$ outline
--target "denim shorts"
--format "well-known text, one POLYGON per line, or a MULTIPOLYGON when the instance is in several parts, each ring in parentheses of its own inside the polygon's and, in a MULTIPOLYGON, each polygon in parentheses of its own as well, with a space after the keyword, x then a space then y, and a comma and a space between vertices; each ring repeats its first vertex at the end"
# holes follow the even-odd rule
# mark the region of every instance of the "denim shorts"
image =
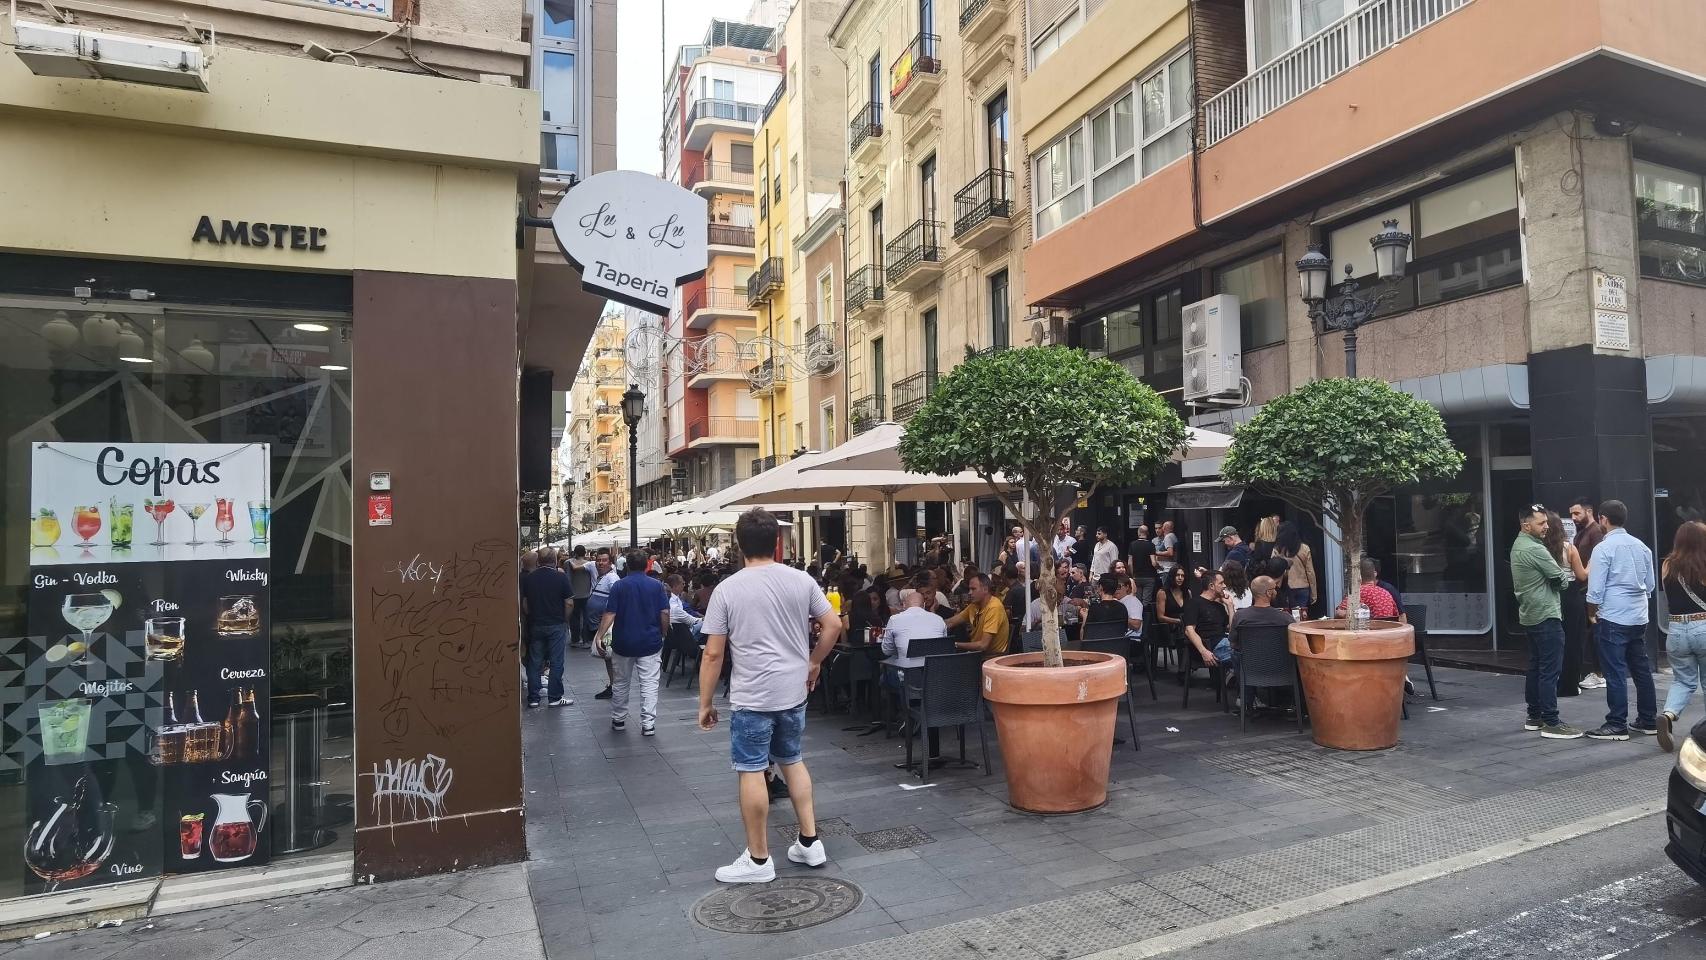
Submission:
POLYGON ((794 708, 778 711, 733 710, 730 723, 732 765, 737 772, 763 772, 772 761, 780 765, 799 763, 802 758, 802 742, 806 706, 804 702, 794 708))

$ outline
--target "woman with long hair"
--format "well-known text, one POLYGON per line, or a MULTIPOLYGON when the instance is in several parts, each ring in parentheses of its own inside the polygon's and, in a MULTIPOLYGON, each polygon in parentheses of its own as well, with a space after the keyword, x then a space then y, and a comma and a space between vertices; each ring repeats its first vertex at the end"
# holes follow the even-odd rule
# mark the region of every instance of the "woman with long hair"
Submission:
POLYGON ((1231 601, 1233 611, 1253 606, 1253 596, 1249 588, 1248 572, 1242 563, 1232 560, 1223 564, 1219 571, 1224 581, 1227 596, 1231 601))
POLYGON ((1165 640, 1157 649, 1171 650, 1175 648, 1183 635, 1181 620, 1192 592, 1188 573, 1185 567, 1179 566, 1174 568, 1157 588, 1154 607, 1156 617, 1165 636, 1157 640, 1165 640))
POLYGON ((1285 604, 1286 608, 1301 608, 1308 610, 1319 593, 1311 548, 1302 539, 1301 534, 1295 522, 1287 521, 1279 524, 1276 533, 1274 556, 1289 561, 1287 576, 1288 594, 1285 604))
POLYGON ((1677 529, 1671 551, 1662 562, 1661 571, 1669 615, 1666 649, 1673 676, 1664 707, 1657 720, 1659 745, 1668 753, 1675 749, 1673 728, 1700 685, 1702 668, 1706 665, 1706 524, 1690 520, 1677 529))
POLYGON ((1559 675, 1557 695, 1561 697, 1579 696, 1583 654, 1589 638, 1585 596, 1588 571, 1574 545, 1565 538, 1562 519, 1554 512, 1547 511, 1548 528, 1541 542, 1561 567, 1570 571, 1572 576, 1571 584, 1560 597, 1565 640, 1562 664, 1559 675))

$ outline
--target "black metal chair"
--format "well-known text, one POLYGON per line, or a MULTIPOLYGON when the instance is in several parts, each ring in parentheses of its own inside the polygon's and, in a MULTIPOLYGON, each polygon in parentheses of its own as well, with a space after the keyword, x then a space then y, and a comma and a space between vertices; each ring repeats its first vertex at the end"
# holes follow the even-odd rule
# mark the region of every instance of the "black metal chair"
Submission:
POLYGON ((1403 609, 1406 617, 1414 632, 1415 653, 1412 657, 1412 661, 1419 656, 1424 667, 1432 699, 1436 701, 1440 699, 1435 682, 1431 657, 1427 647, 1427 606, 1418 604, 1407 604, 1403 609))
POLYGON ((1251 691, 1257 688, 1291 688, 1298 733, 1303 731, 1304 705, 1295 656, 1291 653, 1286 628, 1280 625, 1269 627, 1241 627, 1237 674, 1239 689, 1241 731, 1247 730, 1247 724, 1253 701, 1251 691))
MULTIPOLYGON (((1082 641, 1081 651, 1111 654, 1124 658, 1127 665, 1127 685, 1121 699, 1126 709, 1134 750, 1141 749, 1135 715, 1135 708, 1131 699, 1130 676, 1132 659, 1131 654, 1134 641, 1122 635, 1116 638, 1087 638, 1082 641)), ((1150 683, 1152 698, 1154 695, 1153 681, 1151 677, 1150 683)))
POLYGON ((1197 670, 1206 669, 1209 673, 1217 702, 1223 702, 1226 680, 1224 668, 1218 663, 1212 666, 1205 666, 1192 643, 1181 634, 1180 640, 1176 645, 1180 659, 1180 675, 1183 688, 1182 707, 1188 708, 1192 674, 1197 670))
POLYGON ((664 652, 668 660, 665 687, 669 686, 678 672, 682 672, 685 662, 690 660, 694 665, 695 674, 702 650, 693 637, 692 628, 685 624, 672 624, 668 635, 665 640, 664 652))
POLYGON ((923 638, 913 639, 907 643, 907 658, 936 656, 957 653, 953 638, 948 636, 936 638, 923 638))
POLYGON ((1024 632, 1021 636, 1021 653, 1043 652, 1043 632, 1040 628, 1024 632))
POLYGON ((1138 654, 1144 659, 1144 671, 1153 700, 1158 701, 1154 683, 1154 666, 1147 644, 1143 639, 1127 637, 1125 624, 1100 623, 1088 625, 1080 649, 1109 653, 1115 653, 1127 659, 1129 668, 1135 669, 1138 654))
MULTIPOLYGON (((966 755, 965 726, 970 725, 977 728, 985 776, 990 772, 989 756, 983 722, 983 700, 981 695, 982 657, 974 651, 926 657, 921 671, 922 677, 915 681, 910 671, 907 680, 909 700, 907 704, 908 726, 906 764, 913 765, 913 741, 933 730, 951 726, 957 728, 961 764, 971 764, 966 755), (916 701, 909 698, 913 692, 918 694, 916 701)), ((927 745, 924 759, 918 764, 921 782, 928 783, 929 759, 927 745)))

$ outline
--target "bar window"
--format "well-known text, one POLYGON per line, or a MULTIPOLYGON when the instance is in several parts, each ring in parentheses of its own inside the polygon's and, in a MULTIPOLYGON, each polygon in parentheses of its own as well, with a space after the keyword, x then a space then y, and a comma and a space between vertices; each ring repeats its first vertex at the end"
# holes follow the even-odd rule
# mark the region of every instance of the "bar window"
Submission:
POLYGON ((1638 159, 1635 163, 1635 187, 1640 266, 1642 276, 1693 283, 1706 283, 1706 220, 1703 216, 1703 178, 1699 174, 1638 159))

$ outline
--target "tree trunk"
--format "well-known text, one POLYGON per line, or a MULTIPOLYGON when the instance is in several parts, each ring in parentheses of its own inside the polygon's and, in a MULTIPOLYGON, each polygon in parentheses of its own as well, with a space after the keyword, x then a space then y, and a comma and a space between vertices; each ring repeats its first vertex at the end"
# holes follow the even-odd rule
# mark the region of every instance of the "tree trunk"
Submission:
POLYGON ((1359 500, 1353 499, 1349 501, 1349 508, 1341 519, 1343 545, 1347 559, 1345 576, 1346 596, 1345 620, 1354 622, 1360 601, 1361 578, 1360 567, 1364 549, 1364 504, 1359 500))
POLYGON ((1046 545, 1039 540, 1038 546, 1042 561, 1042 568, 1039 572, 1040 595, 1043 603, 1042 631, 1043 647, 1043 666, 1048 667, 1063 667, 1059 612, 1059 594, 1055 581, 1055 563, 1052 554, 1052 545, 1046 545))

